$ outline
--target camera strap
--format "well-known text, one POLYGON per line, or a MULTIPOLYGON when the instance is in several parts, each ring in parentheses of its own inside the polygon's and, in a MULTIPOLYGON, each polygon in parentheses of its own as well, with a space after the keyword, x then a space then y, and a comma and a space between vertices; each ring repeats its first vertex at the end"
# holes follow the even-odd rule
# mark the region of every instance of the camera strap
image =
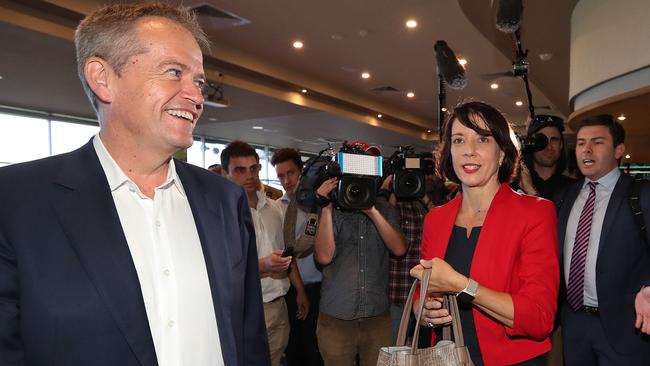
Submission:
POLYGON ((312 207, 307 215, 305 226, 305 228, 300 234, 298 238, 296 238, 296 230, 298 210, 300 210, 295 199, 295 194, 290 197, 289 204, 286 211, 283 229, 283 234, 285 245, 285 247, 294 247, 294 255, 298 258, 303 258, 309 255, 313 252, 313 248, 319 216, 318 207, 312 207))

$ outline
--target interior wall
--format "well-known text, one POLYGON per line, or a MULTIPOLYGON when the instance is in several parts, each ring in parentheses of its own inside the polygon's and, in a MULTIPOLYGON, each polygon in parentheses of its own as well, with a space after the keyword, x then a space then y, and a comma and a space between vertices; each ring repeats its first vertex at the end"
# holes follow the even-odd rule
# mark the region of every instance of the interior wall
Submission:
POLYGON ((650 19, 647 15, 650 11, 650 0, 622 0, 618 1, 604 0, 580 0, 573 11, 571 22, 571 41, 570 84, 569 97, 571 101, 580 94, 595 86, 607 81, 640 69, 650 65, 650 19))

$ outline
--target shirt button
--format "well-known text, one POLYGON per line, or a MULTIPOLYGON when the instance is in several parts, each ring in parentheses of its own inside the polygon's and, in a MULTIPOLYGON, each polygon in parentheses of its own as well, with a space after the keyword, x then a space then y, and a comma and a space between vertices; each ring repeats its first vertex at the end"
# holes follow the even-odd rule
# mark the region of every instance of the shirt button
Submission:
POLYGON ((169 269, 165 269, 163 272, 164 275, 168 277, 170 276, 170 271, 169 269))
POLYGON ((168 324, 169 329, 170 328, 174 327, 175 324, 173 320, 169 320, 167 326, 168 324))
POLYGON ((155 226, 158 227, 162 226, 161 225, 160 221, 158 220, 155 221, 155 226))

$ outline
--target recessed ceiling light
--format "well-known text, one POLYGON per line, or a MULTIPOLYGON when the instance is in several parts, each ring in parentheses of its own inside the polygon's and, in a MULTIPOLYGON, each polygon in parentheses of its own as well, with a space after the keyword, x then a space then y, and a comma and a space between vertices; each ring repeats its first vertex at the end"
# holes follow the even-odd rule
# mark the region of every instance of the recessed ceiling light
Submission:
POLYGON ((302 41, 297 40, 293 42, 293 46, 295 49, 299 49, 303 48, 304 45, 302 41))
POLYGON ((258 130, 262 130, 265 128, 262 126, 252 126, 252 129, 258 130))
POLYGON ((304 94, 307 93, 307 89, 302 89, 301 92, 302 93, 304 94))
POLYGON ((363 79, 367 79, 370 78, 370 74, 367 72, 363 72, 361 75, 361 76, 363 79))
POLYGON ((3 78, 2 74, 1 76, 0 74, 0 80, 4 79, 3 78))
POLYGON ((415 97, 415 93, 410 91, 405 95, 409 98, 413 98, 415 97))
POLYGON ((446 112, 447 110, 447 108, 443 107, 441 109, 442 112, 446 112))
POLYGON ((458 61, 461 66, 465 66, 468 62, 465 58, 461 58, 459 59, 458 60, 458 61))
POLYGON ((623 114, 620 115, 616 118, 620 121, 622 121, 626 120, 626 116, 623 114))
POLYGON ((210 121, 215 121, 218 119, 214 117, 210 117, 209 120, 210 121))
POLYGON ((411 28, 412 29, 417 27, 417 21, 413 19, 410 19, 405 22, 407 28, 411 28))
POLYGON ((491 89, 497 89, 499 88, 499 84, 495 83, 492 83, 490 86, 491 89))
POLYGON ((631 155, 630 154, 626 154, 625 157, 626 159, 630 159, 631 155))
POLYGON ((540 60, 544 61, 548 61, 552 59, 553 55, 552 53, 540 53, 539 56, 540 60))
POLYGON ((428 128, 427 133, 431 133, 431 130, 429 129, 428 128))
POLYGON ((381 114, 377 114, 377 118, 381 118, 384 116, 381 114))
POLYGON ((523 104, 523 102, 518 100, 518 101, 515 102, 516 106, 522 106, 523 104))

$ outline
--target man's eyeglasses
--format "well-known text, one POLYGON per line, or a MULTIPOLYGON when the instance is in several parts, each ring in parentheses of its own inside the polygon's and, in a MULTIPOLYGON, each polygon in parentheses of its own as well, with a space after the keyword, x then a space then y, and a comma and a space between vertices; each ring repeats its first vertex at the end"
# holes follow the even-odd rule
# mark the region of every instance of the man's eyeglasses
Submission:
POLYGON ((233 168, 233 172, 236 174, 243 174, 247 172, 248 171, 253 174, 257 174, 261 169, 261 165, 259 164, 255 164, 247 168, 242 166, 238 166, 233 168))

